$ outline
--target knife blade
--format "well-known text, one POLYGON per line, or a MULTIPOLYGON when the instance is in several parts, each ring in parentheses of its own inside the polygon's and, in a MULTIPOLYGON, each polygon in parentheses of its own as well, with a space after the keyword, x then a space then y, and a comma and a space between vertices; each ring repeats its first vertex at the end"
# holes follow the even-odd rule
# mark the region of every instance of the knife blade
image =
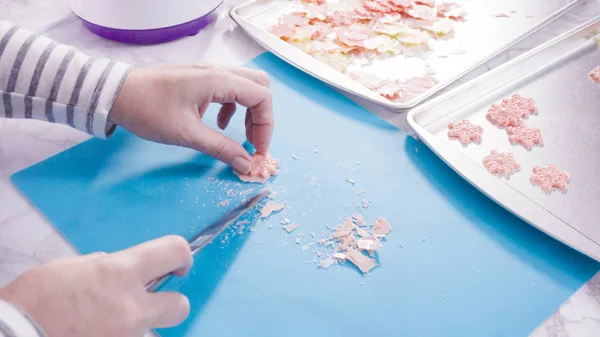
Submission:
MULTIPOLYGON (((256 205, 270 191, 266 190, 261 190, 258 194, 237 206, 220 218, 202 230, 188 241, 193 255, 194 255, 209 244, 225 230, 245 213, 256 205)), ((147 292, 156 292, 173 274, 167 274, 153 281, 146 285, 147 292)))

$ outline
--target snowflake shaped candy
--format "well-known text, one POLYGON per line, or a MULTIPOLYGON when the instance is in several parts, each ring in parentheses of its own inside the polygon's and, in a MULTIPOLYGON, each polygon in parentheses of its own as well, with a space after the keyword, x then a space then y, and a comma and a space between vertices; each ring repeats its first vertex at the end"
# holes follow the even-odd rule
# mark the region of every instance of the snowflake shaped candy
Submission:
POLYGON ((506 130, 509 136, 509 140, 511 144, 519 144, 528 150, 532 150, 534 145, 543 146, 543 141, 540 129, 530 128, 525 125, 526 124, 522 124, 516 127, 508 127, 506 130))
POLYGON ((505 99, 499 104, 493 104, 486 115, 487 119, 493 124, 499 127, 517 126, 521 124, 523 118, 527 118, 532 114, 536 114, 538 111, 532 98, 525 98, 515 93, 510 99, 505 99))
POLYGON ((565 192, 568 188, 569 176, 567 172, 560 170, 555 164, 551 164, 547 167, 533 167, 533 174, 530 178, 530 182, 535 185, 539 185, 544 192, 551 192, 554 188, 565 192))
POLYGON ((451 138, 457 139, 465 146, 472 142, 479 143, 482 137, 483 129, 481 126, 472 124, 469 120, 463 120, 458 122, 449 123, 448 128, 448 137, 451 138))
POLYGON ((516 162, 512 153, 504 153, 492 150, 490 154, 483 159, 483 164, 489 172, 495 175, 502 176, 509 178, 513 174, 520 170, 520 165, 516 162))

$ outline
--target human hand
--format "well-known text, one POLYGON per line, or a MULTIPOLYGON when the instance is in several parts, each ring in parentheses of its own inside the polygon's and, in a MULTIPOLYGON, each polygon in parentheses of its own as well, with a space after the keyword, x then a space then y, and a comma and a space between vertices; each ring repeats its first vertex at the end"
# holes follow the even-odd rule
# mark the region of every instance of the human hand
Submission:
POLYGON ((49 337, 77 337, 81 336, 94 337, 141 337, 151 328, 168 327, 180 324, 189 314, 189 301, 184 295, 174 292, 147 293, 145 285, 151 281, 172 272, 180 276, 186 274, 193 262, 190 248, 185 239, 177 236, 169 236, 147 242, 129 249, 111 254, 99 253, 53 261, 28 271, 0 291, 0 298, 12 303, 26 312, 39 324, 49 337))
POLYGON ((213 65, 176 65, 174 66, 161 66, 133 69, 126 80, 108 116, 110 122, 121 126, 142 138, 162 143, 188 147, 208 154, 226 163, 241 173, 248 173, 251 168, 251 157, 241 144, 202 123, 205 112, 210 103, 223 104, 217 116, 217 125, 224 130, 235 112, 237 103, 247 108, 245 122, 247 140, 254 145, 258 152, 267 153, 274 126, 271 95, 268 75, 264 72, 243 68, 226 68, 213 65))

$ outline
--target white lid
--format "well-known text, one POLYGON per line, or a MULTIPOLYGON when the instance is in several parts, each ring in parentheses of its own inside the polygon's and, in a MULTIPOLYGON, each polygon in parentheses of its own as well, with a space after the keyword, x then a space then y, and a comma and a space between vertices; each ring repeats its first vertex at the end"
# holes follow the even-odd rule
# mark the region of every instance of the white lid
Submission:
POLYGON ((109 28, 131 30, 144 30, 170 27, 182 24, 199 18, 211 12, 221 4, 224 0, 70 0, 70 6, 72 11, 79 17, 87 21, 97 25, 109 28))

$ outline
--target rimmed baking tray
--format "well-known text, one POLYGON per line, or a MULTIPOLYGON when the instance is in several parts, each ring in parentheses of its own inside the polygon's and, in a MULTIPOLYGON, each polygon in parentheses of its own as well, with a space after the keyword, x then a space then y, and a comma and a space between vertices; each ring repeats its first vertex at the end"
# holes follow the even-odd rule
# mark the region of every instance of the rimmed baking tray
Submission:
POLYGON ((418 137, 451 167, 473 185, 501 205, 534 226, 566 244, 599 261, 600 257, 600 128, 600 87, 587 74, 600 63, 600 52, 597 41, 600 30, 600 16, 580 26, 483 75, 411 111, 407 116, 409 125, 418 137), (490 105, 516 93, 534 99, 539 113, 526 121, 528 126, 540 129, 544 140, 543 147, 527 151, 522 146, 511 146, 505 131, 494 126, 484 117, 490 105), (569 190, 565 193, 557 192, 545 193, 537 186, 532 185, 529 180, 534 166, 546 166, 553 163, 570 173, 569 190), (492 149, 513 153, 522 170, 508 180, 491 175, 483 166, 482 160, 492 149), (447 123, 467 119, 484 127, 483 139, 480 145, 463 146, 458 142, 449 139, 447 135, 447 123))
POLYGON ((401 110, 413 107, 445 87, 468 72, 504 51, 550 22, 564 14, 584 1, 578 0, 570 2, 566 0, 489 0, 485 1, 457 0, 466 10, 468 14, 467 21, 457 26, 453 43, 458 43, 461 53, 446 55, 439 57, 432 54, 425 60, 435 73, 439 83, 422 93, 404 102, 393 102, 379 95, 352 79, 273 35, 268 32, 269 27, 274 26, 281 15, 293 11, 298 5, 298 0, 250 0, 230 9, 230 16, 247 34, 264 47, 290 64, 339 89, 393 110, 401 110))

